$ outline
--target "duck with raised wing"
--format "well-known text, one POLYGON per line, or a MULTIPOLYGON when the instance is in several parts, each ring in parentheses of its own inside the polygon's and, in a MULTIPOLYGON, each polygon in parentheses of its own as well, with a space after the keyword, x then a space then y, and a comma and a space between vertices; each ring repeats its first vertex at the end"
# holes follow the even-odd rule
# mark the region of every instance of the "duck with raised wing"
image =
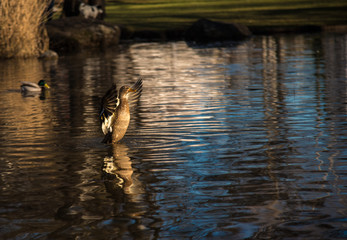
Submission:
POLYGON ((102 142, 105 143, 115 143, 121 140, 125 135, 129 125, 130 121, 129 96, 131 94, 132 99, 136 100, 140 97, 142 90, 142 79, 140 79, 130 87, 126 86, 122 86, 118 92, 115 84, 108 90, 102 99, 101 104, 100 116, 101 126, 103 132, 105 136, 102 142))

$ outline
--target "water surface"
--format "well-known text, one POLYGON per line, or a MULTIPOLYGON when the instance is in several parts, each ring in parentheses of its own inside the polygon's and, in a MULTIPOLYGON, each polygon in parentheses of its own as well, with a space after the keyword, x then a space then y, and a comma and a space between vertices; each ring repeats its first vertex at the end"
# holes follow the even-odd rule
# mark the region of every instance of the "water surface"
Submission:
POLYGON ((257 36, 245 42, 220 44, 216 46, 189 46, 184 42, 123 44, 119 48, 101 52, 92 52, 62 57, 57 61, 23 60, 0 62, 0 87, 0 238, 5 239, 341 239, 347 237, 346 205, 347 113, 347 35, 330 34, 306 35, 257 36), (135 82, 140 75, 143 79, 144 87, 140 101, 132 108, 131 123, 125 138, 116 146, 101 144, 102 136, 98 118, 100 98, 113 82, 119 86, 135 82), (37 81, 45 78, 52 88, 41 96, 22 96, 19 91, 20 81, 37 81))

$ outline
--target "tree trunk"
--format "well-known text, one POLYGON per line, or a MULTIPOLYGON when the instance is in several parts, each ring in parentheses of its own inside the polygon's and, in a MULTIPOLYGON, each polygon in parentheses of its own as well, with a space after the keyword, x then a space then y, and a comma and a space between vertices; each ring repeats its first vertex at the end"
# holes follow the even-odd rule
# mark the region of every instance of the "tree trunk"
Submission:
POLYGON ((79 14, 79 9, 80 1, 76 0, 64 0, 63 9, 63 15, 66 17, 78 16, 79 14))

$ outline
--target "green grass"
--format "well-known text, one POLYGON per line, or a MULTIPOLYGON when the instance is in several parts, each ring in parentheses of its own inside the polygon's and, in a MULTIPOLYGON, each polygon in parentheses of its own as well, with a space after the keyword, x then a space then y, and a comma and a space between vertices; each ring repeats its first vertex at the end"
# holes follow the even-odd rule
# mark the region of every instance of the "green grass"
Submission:
POLYGON ((140 0, 108 0, 106 10, 107 15, 106 21, 116 24, 121 24, 133 30, 148 30, 161 31, 177 29, 183 29, 190 25, 193 21, 203 17, 218 21, 243 23, 248 26, 286 26, 321 25, 347 24, 347 0, 244 0, 140 0))

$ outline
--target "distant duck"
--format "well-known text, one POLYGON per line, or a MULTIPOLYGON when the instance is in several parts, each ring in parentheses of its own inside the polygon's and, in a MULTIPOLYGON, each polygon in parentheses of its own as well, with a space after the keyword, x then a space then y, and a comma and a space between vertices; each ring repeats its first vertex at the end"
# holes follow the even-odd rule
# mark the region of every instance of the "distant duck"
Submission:
POLYGON ((102 130, 105 135, 103 143, 116 143, 121 140, 124 136, 126 132, 129 125, 130 120, 129 99, 129 94, 133 92, 132 97, 135 101, 139 98, 142 91, 142 81, 140 78, 134 85, 130 87, 126 86, 121 87, 118 94, 116 85, 114 83, 112 86, 106 93, 102 99, 101 104, 100 116, 101 126, 102 130))
POLYGON ((46 80, 41 80, 36 84, 37 83, 27 82, 25 81, 21 82, 21 92, 24 93, 41 93, 45 88, 49 89, 50 88, 46 82, 44 81, 46 80))
POLYGON ((83 3, 82 2, 79 6, 79 10, 81 15, 86 19, 95 19, 99 16, 98 15, 103 13, 103 9, 102 11, 101 6, 91 5, 83 3))

